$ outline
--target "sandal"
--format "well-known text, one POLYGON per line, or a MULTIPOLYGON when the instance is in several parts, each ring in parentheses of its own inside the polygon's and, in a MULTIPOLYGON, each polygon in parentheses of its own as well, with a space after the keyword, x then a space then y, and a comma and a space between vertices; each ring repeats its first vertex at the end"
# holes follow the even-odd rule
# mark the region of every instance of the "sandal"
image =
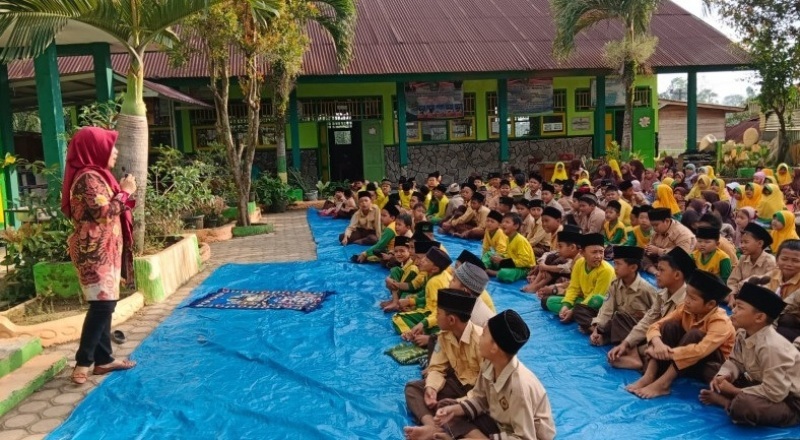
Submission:
POLYGON ((128 370, 134 368, 136 365, 136 361, 124 360, 119 362, 116 361, 106 366, 95 366, 93 374, 98 375, 104 375, 110 372, 124 370, 128 370))
POLYGON ((78 371, 79 367, 75 367, 71 375, 71 381, 77 385, 81 385, 86 383, 88 379, 88 369, 83 372, 78 371))

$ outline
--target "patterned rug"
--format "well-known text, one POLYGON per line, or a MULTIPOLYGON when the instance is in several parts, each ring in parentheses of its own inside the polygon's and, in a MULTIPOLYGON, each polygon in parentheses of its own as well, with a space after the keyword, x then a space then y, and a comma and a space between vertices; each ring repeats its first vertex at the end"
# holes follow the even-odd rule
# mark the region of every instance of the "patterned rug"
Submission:
POLYGON ((281 291, 254 291, 235 289, 222 288, 217 291, 209 294, 191 303, 187 307, 200 308, 241 309, 287 309, 300 311, 308 313, 319 308, 324 300, 335 292, 325 292, 281 291))

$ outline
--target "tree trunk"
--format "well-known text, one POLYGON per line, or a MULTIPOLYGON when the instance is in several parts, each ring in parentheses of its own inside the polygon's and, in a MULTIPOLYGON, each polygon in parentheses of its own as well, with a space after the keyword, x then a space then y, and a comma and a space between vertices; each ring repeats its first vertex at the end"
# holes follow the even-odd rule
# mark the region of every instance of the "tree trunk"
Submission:
POLYGON ((632 149, 632 118, 633 106, 635 95, 635 63, 627 60, 623 70, 623 81, 626 93, 623 126, 623 133, 621 149, 621 155, 623 160, 628 160, 632 149))
POLYGON ((779 121, 779 139, 777 155, 777 163, 785 163, 787 154, 789 150, 790 142, 788 135, 787 124, 785 116, 785 112, 779 112, 775 111, 779 121))
POLYGON ((285 112, 278 111, 276 114, 276 131, 277 143, 276 147, 277 161, 276 163, 277 167, 277 176, 286 184, 288 180, 286 150, 286 116, 285 112))
POLYGON ((118 180, 126 174, 131 174, 136 178, 137 190, 135 194, 136 206, 133 212, 134 224, 134 252, 142 252, 144 246, 145 226, 145 218, 144 214, 146 198, 149 138, 145 104, 143 100, 143 86, 144 68, 132 55, 127 78, 127 86, 117 124, 119 135, 116 145, 119 153, 114 173, 118 180))

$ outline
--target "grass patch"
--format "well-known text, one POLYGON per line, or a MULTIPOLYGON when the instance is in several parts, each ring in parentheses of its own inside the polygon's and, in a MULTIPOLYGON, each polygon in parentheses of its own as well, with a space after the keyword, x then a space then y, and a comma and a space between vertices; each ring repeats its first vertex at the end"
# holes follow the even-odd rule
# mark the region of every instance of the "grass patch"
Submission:
POLYGON ((233 237, 244 237, 272 233, 274 230, 274 226, 271 224, 255 224, 257 225, 243 226, 239 226, 233 227, 232 231, 233 237))

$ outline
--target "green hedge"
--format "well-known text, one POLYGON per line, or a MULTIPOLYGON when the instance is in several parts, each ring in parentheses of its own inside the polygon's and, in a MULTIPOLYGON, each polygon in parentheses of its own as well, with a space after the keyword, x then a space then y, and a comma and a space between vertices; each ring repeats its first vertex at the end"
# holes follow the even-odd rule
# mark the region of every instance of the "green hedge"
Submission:
POLYGON ((256 235, 267 234, 273 232, 274 228, 272 224, 255 224, 257 225, 243 226, 237 226, 232 229, 232 233, 234 237, 244 237, 256 235))

